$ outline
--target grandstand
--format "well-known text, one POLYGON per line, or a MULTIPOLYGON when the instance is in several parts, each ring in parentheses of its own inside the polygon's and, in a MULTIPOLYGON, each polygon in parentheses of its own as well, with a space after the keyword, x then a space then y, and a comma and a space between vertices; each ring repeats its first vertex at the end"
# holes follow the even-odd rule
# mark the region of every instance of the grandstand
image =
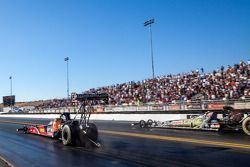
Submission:
POLYGON ((239 99, 243 99, 247 98, 250 94, 250 65, 240 60, 240 63, 232 66, 228 66, 225 70, 224 65, 210 73, 205 73, 198 70, 187 73, 172 75, 161 76, 153 79, 146 79, 142 81, 138 82, 131 81, 131 82, 119 84, 111 86, 103 87, 86 91, 87 92, 95 92, 99 93, 104 92, 110 94, 109 103, 113 105, 134 105, 150 103, 157 104, 173 103, 178 102, 183 102, 199 100, 220 100, 239 99))
MULTIPOLYGON (((180 74, 160 76, 153 79, 146 79, 138 82, 132 81, 125 83, 90 89, 82 93, 109 93, 109 104, 115 106, 130 106, 155 105, 160 105, 195 102, 208 101, 221 101, 244 100, 248 100, 250 96, 250 64, 240 61, 240 63, 226 68, 223 66, 209 73, 204 73, 203 69, 180 74)), ((74 104, 68 99, 52 99, 43 101, 22 103, 17 103, 17 106, 21 107, 28 106, 35 106, 36 110, 56 108, 74 107, 74 104)))

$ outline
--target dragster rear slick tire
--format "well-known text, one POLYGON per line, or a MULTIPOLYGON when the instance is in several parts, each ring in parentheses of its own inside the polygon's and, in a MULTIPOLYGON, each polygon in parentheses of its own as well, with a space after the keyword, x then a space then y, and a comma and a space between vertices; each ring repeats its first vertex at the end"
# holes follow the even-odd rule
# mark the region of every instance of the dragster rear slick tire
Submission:
POLYGON ((83 128, 80 128, 79 124, 67 124, 63 126, 61 137, 62 141, 65 146, 79 145, 85 147, 99 146, 98 145, 97 141, 98 137, 98 131, 96 125, 92 123, 88 123, 86 127, 84 124, 83 128))
POLYGON ((80 137, 81 145, 85 147, 86 148, 100 147, 99 146, 98 142, 97 144, 98 136, 98 131, 96 125, 92 123, 89 123, 86 128, 82 131, 80 133, 80 137))
POLYGON ((72 144, 72 133, 71 129, 69 125, 65 125, 62 130, 62 139, 63 145, 67 146, 72 144))
POLYGON ((245 134, 250 136, 250 117, 247 117, 242 123, 242 128, 245 134))
POLYGON ((96 125, 92 123, 89 123, 88 125, 89 127, 87 129, 87 134, 86 134, 89 138, 95 142, 97 141, 98 137, 98 131, 96 125))

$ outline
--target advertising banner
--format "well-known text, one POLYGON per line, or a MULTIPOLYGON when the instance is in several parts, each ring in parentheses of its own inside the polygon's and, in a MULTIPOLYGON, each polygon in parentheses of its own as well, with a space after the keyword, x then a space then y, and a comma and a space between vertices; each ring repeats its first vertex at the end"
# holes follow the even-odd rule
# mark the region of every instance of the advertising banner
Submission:
POLYGON ((167 111, 169 110, 169 106, 165 105, 167 106, 164 106, 164 110, 167 111))
POLYGON ((187 110, 201 110, 202 108, 201 104, 199 103, 192 103, 194 104, 190 103, 192 104, 187 104, 186 107, 187 110))
POLYGON ((101 106, 100 106, 96 108, 96 112, 104 112, 104 108, 101 106))
POLYGON ((113 110, 113 108, 111 107, 105 107, 104 111, 107 112, 112 112, 113 110))
POLYGON ((114 107, 113 110, 115 112, 120 112, 124 111, 123 107, 114 107))
POLYGON ((152 111, 163 111, 164 109, 164 107, 162 106, 152 106, 151 110, 152 108, 152 111))
POLYGON ((246 102, 245 104, 245 108, 248 109, 250 109, 250 102, 246 102))
POLYGON ((250 109, 250 103, 248 102, 235 102, 234 104, 234 108, 237 109, 250 109))
POLYGON ((148 106, 138 106, 137 109, 137 111, 148 111, 148 106))
POLYGON ((209 104, 208 105, 208 109, 215 110, 222 110, 225 105, 224 103, 211 103, 209 104))
POLYGON ((181 108, 181 106, 177 104, 175 105, 169 105, 168 108, 170 111, 173 110, 180 110, 181 108))
POLYGON ((122 110, 127 111, 137 111, 137 107, 133 106, 127 106, 129 107, 124 107, 124 109, 122 110))

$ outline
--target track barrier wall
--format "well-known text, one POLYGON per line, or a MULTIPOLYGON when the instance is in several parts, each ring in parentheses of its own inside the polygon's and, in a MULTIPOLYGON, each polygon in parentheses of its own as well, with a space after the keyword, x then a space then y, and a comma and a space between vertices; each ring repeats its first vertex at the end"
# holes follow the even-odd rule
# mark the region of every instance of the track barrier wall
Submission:
MULTIPOLYGON (((100 113, 114 113, 145 112, 143 113, 152 112, 164 112, 166 111, 177 112, 186 111, 184 112, 193 111, 205 111, 203 112, 210 110, 223 110, 224 105, 225 106, 230 106, 234 108, 234 109, 245 110, 250 110, 250 101, 204 101, 200 102, 189 102, 165 104, 136 105, 110 106, 112 105, 104 106, 99 105, 93 107, 93 112, 100 113)), ((24 111, 24 113, 61 113, 65 112, 76 113, 78 109, 78 107, 66 107, 62 108, 58 108, 40 109, 36 109, 32 110, 24 111)))
MULTIPOLYGON (((90 118, 90 120, 98 120, 117 121, 135 121, 146 120, 151 119, 157 121, 164 121, 173 120, 186 119, 198 114, 104 114, 106 113, 101 114, 97 114, 93 113, 90 118)), ((57 118, 61 115, 59 113, 49 114, 44 113, 42 114, 0 114, 0 118, 24 118, 43 119, 52 119, 57 118)), ((71 118, 75 118, 75 114, 71 114, 71 118)), ((78 120, 80 117, 80 115, 78 115, 78 120)))

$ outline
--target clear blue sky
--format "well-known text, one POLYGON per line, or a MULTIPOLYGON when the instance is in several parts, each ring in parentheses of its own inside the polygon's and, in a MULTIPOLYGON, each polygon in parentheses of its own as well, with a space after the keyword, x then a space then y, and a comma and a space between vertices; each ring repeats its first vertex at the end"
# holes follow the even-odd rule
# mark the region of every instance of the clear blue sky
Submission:
POLYGON ((153 41, 155 61, 155 72, 156 76, 172 73, 186 72, 203 67, 206 71, 210 71, 222 65, 232 65, 242 60, 247 61, 250 57, 250 0, 142 0, 41 0, 0 0, 0 78, 0 96, 8 95, 10 91, 9 76, 13 76, 13 92, 16 96, 17 101, 24 101, 62 97, 66 97, 66 68, 65 57, 70 57, 70 91, 80 92, 92 88, 130 81, 136 81, 152 77, 149 41, 149 30, 143 26, 143 22, 148 19, 155 18, 155 23, 153 27, 153 41))

